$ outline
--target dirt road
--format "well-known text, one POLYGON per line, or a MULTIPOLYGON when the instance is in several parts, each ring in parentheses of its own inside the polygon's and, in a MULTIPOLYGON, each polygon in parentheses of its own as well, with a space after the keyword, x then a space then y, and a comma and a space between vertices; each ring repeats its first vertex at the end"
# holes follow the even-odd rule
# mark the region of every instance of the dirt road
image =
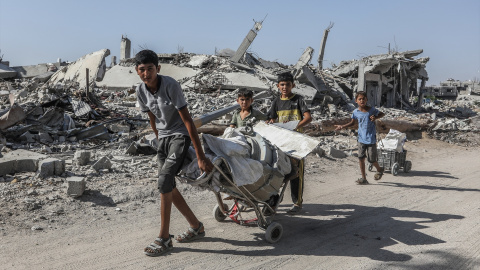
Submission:
MULTIPOLYGON (((81 209, 76 213, 72 213, 71 222, 66 225, 53 225, 41 231, 23 230, 5 232, 1 238, 0 247, 0 269, 254 269, 480 269, 480 171, 480 157, 478 148, 467 148, 427 139, 416 142, 408 142, 406 147, 409 151, 407 157, 413 164, 412 171, 407 174, 402 172, 396 177, 387 172, 379 183, 373 180, 373 172, 367 176, 371 184, 366 186, 360 186, 353 184, 359 173, 356 157, 337 160, 310 155, 307 159, 307 169, 304 212, 296 216, 288 216, 284 213, 290 205, 290 198, 286 196, 275 219, 284 226, 284 235, 278 244, 269 244, 264 239, 264 232, 257 227, 240 226, 229 220, 219 223, 212 218, 212 209, 216 203, 212 192, 191 190, 189 186, 181 185, 187 201, 205 224, 207 235, 203 240, 185 244, 174 244, 175 248, 169 255, 153 258, 143 255, 143 248, 155 238, 159 229, 159 204, 156 198, 149 200, 134 200, 101 210, 94 208, 81 209)), ((174 209, 171 233, 179 233, 188 227, 178 211, 174 209)))

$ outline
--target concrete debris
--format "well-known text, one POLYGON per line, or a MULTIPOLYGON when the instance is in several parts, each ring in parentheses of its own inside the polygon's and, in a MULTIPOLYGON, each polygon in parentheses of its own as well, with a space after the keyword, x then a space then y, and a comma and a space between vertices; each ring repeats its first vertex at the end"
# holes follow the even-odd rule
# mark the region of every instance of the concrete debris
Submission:
POLYGON ((100 159, 92 165, 92 168, 96 170, 97 171, 99 171, 103 169, 107 169, 108 170, 112 168, 112 163, 108 157, 103 157, 100 159))
MULTIPOLYGON (((289 71, 296 75, 293 92, 304 96, 314 121, 304 129, 305 135, 260 122, 253 129, 288 154, 301 159, 311 152, 322 158, 344 158, 351 155, 356 143, 355 131, 345 130, 339 134, 334 132, 334 125, 348 122, 355 104, 353 98, 357 91, 366 90, 370 103, 386 114, 378 123, 379 133, 387 133, 391 127, 407 134, 407 139, 427 136, 454 144, 477 147, 480 143, 480 95, 480 87, 477 81, 464 82, 449 80, 441 83, 442 89, 456 89, 455 95, 437 94, 426 86, 428 57, 416 58, 422 50, 373 55, 356 60, 344 61, 330 69, 319 63, 318 68, 310 64, 314 49, 309 47, 294 66, 262 59, 247 49, 260 29, 259 23, 237 51, 226 49, 220 50, 214 55, 198 55, 191 53, 159 54, 161 74, 173 77, 181 84, 188 107, 199 132, 214 134, 223 134, 235 109, 238 89, 245 88, 255 91, 254 107, 264 113, 268 111, 274 97, 278 96, 276 74, 289 71)), ((96 189, 90 194, 112 193, 105 205, 128 201, 130 195, 117 195, 105 181, 126 178, 156 180, 158 172, 155 163, 156 139, 151 129, 148 118, 136 105, 135 86, 140 83, 130 51, 127 39, 122 37, 123 51, 119 63, 107 69, 105 58, 109 53, 107 49, 89 54, 70 64, 58 60, 54 63, 10 68, 3 61, 0 65, 0 191, 4 194, 22 194, 22 201, 15 200, 15 195, 0 200, 16 202, 30 212, 67 195, 58 191, 66 183, 68 196, 81 196, 85 191, 86 182, 95 179, 96 189), (46 194, 43 199, 23 201, 26 186, 34 188, 37 193, 29 192, 31 197, 46 194), (40 75, 53 72, 57 72, 46 82, 39 79, 40 75)), ((150 198, 157 189, 145 186, 145 190, 132 196, 150 198)))
POLYGON ((111 54, 108 49, 104 49, 99 51, 86 55, 74 62, 69 64, 69 65, 60 69, 54 74, 53 74, 48 83, 54 85, 61 82, 74 81, 78 83, 80 88, 84 88, 87 87, 87 82, 101 81, 105 75, 106 69, 105 57, 111 54))
POLYGON ((343 158, 347 157, 346 153, 343 151, 337 149, 333 147, 329 147, 326 151, 326 153, 330 156, 334 158, 343 158))
POLYGON ((74 177, 69 177, 66 179, 67 187, 67 195, 73 197, 80 197, 84 193, 86 186, 86 182, 84 177, 72 176, 74 177))
POLYGON ((77 151, 76 151, 73 158, 75 163, 79 166, 83 166, 88 164, 90 161, 91 155, 91 151, 79 150, 77 151))
POLYGON ((21 149, 17 149, 6 154, 0 159, 0 176, 4 176, 8 174, 12 175, 16 173, 27 172, 36 172, 38 168, 39 161, 48 157, 45 155, 34 152, 21 149))
POLYGON ((17 71, 11 68, 7 65, 3 64, 5 63, 3 62, 1 63, 0 64, 0 79, 4 79, 13 78, 17 76, 17 71))
POLYGON ((54 158, 48 158, 41 161, 40 162, 38 167, 39 167, 38 171, 39 175, 39 177, 44 178, 46 178, 52 176, 58 176, 62 175, 65 171, 65 160, 62 160, 54 158))

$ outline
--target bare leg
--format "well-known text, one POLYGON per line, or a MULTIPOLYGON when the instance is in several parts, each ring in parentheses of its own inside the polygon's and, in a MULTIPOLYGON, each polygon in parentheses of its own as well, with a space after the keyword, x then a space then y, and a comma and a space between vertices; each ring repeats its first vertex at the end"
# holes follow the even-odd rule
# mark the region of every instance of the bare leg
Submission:
POLYGON ((161 225, 159 237, 164 239, 168 239, 170 234, 169 235, 170 219, 171 215, 172 197, 172 193, 174 192, 171 192, 167 193, 161 194, 161 225))
MULTIPOLYGON (((177 188, 174 188, 172 192, 173 198, 173 203, 175 206, 187 220, 187 221, 192 228, 198 228, 200 224, 199 220, 197 218, 190 208, 177 188)), ((203 228, 202 231, 203 233, 203 228)))
MULTIPOLYGON (((365 164, 365 158, 361 158, 360 160, 359 158, 359 162, 362 178, 365 179, 366 179, 365 164)), ((377 165, 378 167, 378 162, 377 165)))
POLYGON ((373 163, 371 164, 377 169, 377 173, 378 172, 382 171, 382 169, 379 165, 377 161, 376 161, 373 163))
POLYGON ((192 211, 187 204, 183 197, 180 193, 177 188, 173 188, 172 192, 161 194, 161 224, 160 233, 159 237, 166 239, 169 238, 169 232, 172 201, 175 206, 182 214, 187 220, 191 228, 199 228, 200 223, 192 211))

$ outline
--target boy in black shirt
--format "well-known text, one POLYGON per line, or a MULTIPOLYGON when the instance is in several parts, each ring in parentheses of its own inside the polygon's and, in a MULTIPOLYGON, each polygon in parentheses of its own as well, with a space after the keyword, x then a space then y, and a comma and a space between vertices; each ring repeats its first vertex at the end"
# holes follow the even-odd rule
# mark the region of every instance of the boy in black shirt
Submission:
MULTIPOLYGON (((302 96, 297 94, 292 93, 292 90, 295 86, 293 76, 290 72, 278 74, 278 82, 277 87, 282 94, 274 100, 271 108, 268 114, 268 118, 267 123, 279 122, 284 123, 291 121, 299 121, 294 131, 303 132, 303 127, 312 121, 310 112, 302 96)), ((292 200, 294 204, 288 213, 295 214, 301 211, 303 200, 304 174, 304 159, 301 159, 299 165, 299 173, 298 177, 290 181, 291 193, 292 200)))

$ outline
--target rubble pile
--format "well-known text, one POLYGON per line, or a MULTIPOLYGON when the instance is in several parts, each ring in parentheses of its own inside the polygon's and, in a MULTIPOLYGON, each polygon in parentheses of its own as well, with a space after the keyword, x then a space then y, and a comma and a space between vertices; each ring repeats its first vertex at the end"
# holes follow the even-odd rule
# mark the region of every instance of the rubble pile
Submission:
MULTIPOLYGON (((28 69, 9 68, 6 62, 0 64, 0 207, 0 227, 4 225, 7 217, 14 222, 13 226, 29 226, 36 222, 45 222, 53 227, 62 220, 62 215, 77 209, 88 209, 96 219, 108 215, 107 210, 120 203, 130 203, 128 207, 136 208, 139 200, 152 201, 157 188, 149 182, 156 181, 155 141, 146 114, 141 113, 136 105, 135 87, 141 82, 136 73, 134 62, 126 53, 118 65, 107 66, 104 59, 111 51, 105 49, 87 55, 71 63, 40 65, 28 69)), ((356 147, 355 131, 349 130, 339 135, 327 128, 341 121, 349 121, 354 105, 354 94, 358 91, 366 91, 370 103, 387 115, 379 121, 380 131, 386 133, 391 126, 404 132, 401 127, 417 132, 426 132, 434 138, 461 145, 478 146, 480 142, 479 129, 480 96, 460 95, 451 101, 425 95, 424 88, 428 75, 425 69, 428 57, 414 59, 422 50, 399 52, 365 57, 359 60, 344 61, 330 69, 317 68, 310 64, 314 49, 308 47, 295 65, 287 65, 262 59, 246 51, 253 38, 247 40, 237 51, 223 50, 215 55, 199 55, 191 53, 159 54, 162 75, 170 76, 180 82, 192 117, 197 118, 236 104, 237 89, 246 88, 255 92, 254 107, 266 114, 276 94, 276 78, 278 73, 291 72, 296 77, 294 92, 304 96, 314 120, 310 127, 320 144, 314 153, 319 157, 328 156, 337 160, 352 155, 356 147)), ((211 123, 221 133, 228 125, 232 111, 211 123)), ((257 24, 248 34, 255 36, 259 29, 257 24)))

